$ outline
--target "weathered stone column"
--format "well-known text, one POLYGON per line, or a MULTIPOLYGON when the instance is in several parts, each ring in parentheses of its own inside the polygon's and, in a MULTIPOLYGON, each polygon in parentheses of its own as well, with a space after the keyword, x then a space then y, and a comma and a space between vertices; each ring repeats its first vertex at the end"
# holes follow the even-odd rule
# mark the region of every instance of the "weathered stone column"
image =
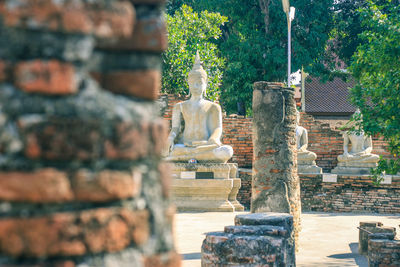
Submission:
POLYGON ((255 213, 264 212, 274 212, 289 213, 293 215, 296 236, 300 229, 300 216, 301 208, 299 179, 297 173, 297 157, 295 136, 296 118, 296 112, 294 96, 294 89, 290 88, 285 88, 282 83, 257 82, 254 84, 253 99, 253 142, 254 146, 253 163, 253 178, 252 191, 251 212, 255 213))

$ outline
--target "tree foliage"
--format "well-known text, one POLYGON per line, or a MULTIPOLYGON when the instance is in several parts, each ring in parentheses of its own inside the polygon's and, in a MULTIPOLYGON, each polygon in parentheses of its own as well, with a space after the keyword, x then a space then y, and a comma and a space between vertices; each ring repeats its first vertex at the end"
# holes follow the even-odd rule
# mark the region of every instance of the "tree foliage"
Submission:
POLYGON ((400 7, 397 5, 393 5, 393 1, 388 0, 386 3, 378 5, 376 1, 369 1, 368 5, 360 10, 360 19, 364 30, 360 35, 362 43, 356 50, 350 70, 358 82, 355 87, 351 89, 352 97, 352 102, 361 110, 363 117, 361 124, 365 132, 372 135, 381 134, 389 144, 390 152, 395 156, 394 160, 381 160, 375 174, 385 171, 390 174, 397 173, 400 169, 400 160, 399 156, 400 152, 400 7))
MULTIPOLYGON (((350 65, 353 54, 355 53, 358 46, 365 43, 365 40, 359 35, 369 26, 362 22, 362 13, 360 13, 360 9, 368 8, 368 1, 364 0, 339 0, 334 6, 335 13, 334 14, 334 30, 332 34, 335 40, 334 51, 341 60, 348 66, 350 65)), ((393 1, 383 0, 375 0, 374 3, 380 5, 385 4, 394 6, 396 5, 400 5, 400 0, 393 1)))
MULTIPOLYGON (((171 12, 183 3, 193 6, 195 11, 206 10, 214 12, 219 12, 223 15, 228 17, 229 21, 223 28, 223 36, 218 43, 221 53, 227 60, 221 91, 221 103, 229 113, 237 111, 237 103, 245 104, 248 112, 251 110, 252 90, 253 83, 257 81, 285 81, 287 69, 287 27, 286 16, 282 8, 281 0, 249 0, 245 1, 239 0, 170 0, 167 7, 171 12)), ((296 14, 292 26, 292 69, 297 70, 303 66, 307 72, 320 73, 326 71, 326 45, 332 28, 333 12, 333 0, 321 0, 317 1, 301 0, 292 0, 290 4, 296 8, 296 14)))
POLYGON ((167 25, 169 36, 169 45, 168 49, 163 55, 163 70, 162 87, 164 92, 178 94, 188 94, 187 76, 193 65, 196 52, 198 49, 203 64, 203 68, 207 71, 208 77, 208 82, 207 97, 213 100, 219 99, 219 88, 222 78, 224 66, 224 60, 220 55, 218 48, 215 42, 219 39, 222 33, 220 28, 227 21, 226 17, 222 16, 218 13, 203 11, 199 13, 193 11, 191 7, 183 5, 172 15, 167 14, 167 25))

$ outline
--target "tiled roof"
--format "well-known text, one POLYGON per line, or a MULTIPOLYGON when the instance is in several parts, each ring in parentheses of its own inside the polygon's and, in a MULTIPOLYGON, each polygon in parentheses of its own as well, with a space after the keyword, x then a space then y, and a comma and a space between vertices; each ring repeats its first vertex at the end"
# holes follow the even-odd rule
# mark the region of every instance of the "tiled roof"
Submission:
POLYGON ((318 78, 314 77, 310 77, 306 79, 305 86, 305 112, 310 113, 333 114, 354 113, 355 107, 350 103, 349 96, 349 88, 354 87, 354 80, 350 78, 348 82, 343 81, 341 78, 334 78, 334 80, 324 83, 318 78))

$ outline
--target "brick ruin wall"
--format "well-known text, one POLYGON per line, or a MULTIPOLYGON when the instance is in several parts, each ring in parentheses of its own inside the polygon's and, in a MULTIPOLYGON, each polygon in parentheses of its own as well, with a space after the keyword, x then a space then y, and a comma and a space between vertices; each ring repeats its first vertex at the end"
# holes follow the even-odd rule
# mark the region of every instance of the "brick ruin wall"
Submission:
POLYGON ((386 184, 374 185, 370 176, 352 176, 338 175, 337 182, 323 182, 322 175, 304 174, 300 175, 301 187, 302 211, 334 212, 386 213, 400 213, 400 176, 392 176, 392 184, 386 184))
POLYGON ((164 0, 101 0, 97 1, 75 0, 55 1, 2 0, 0 4, 0 253, 0 266, 57 266, 61 267, 88 266, 180 266, 180 256, 174 251, 172 228, 174 210, 169 201, 170 175, 160 156, 168 130, 167 124, 159 116, 156 101, 160 86, 161 54, 167 43, 163 18, 164 0))

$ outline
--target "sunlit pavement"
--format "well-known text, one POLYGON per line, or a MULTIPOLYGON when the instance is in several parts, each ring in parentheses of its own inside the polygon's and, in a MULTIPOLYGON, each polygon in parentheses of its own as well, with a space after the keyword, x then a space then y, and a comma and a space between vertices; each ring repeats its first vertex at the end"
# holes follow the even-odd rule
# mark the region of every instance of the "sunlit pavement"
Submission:
MULTIPOLYGON (((299 250, 296 255, 296 260, 297 266, 305 267, 330 266, 328 267, 358 266, 367 267, 368 265, 366 258, 358 254, 358 231, 357 227, 360 221, 380 221, 386 226, 391 226, 396 227, 399 234, 400 215, 357 214, 353 213, 302 213, 302 229, 300 233, 299 244, 299 250)), ((201 245, 206 233, 214 231, 223 231, 224 226, 233 225, 235 215, 244 213, 214 212, 205 212, 201 213, 178 213, 175 217, 175 234, 177 250, 182 255, 184 267, 194 267, 201 266, 201 245)))

